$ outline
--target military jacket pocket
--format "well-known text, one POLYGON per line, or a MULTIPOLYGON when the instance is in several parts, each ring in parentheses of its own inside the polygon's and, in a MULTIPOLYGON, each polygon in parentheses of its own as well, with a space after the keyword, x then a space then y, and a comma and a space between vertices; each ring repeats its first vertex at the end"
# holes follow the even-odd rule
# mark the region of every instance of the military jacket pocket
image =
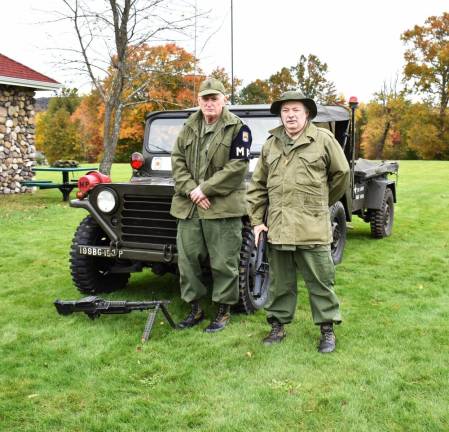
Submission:
POLYGON ((192 164, 194 161, 194 147, 196 147, 192 145, 193 143, 193 138, 190 138, 185 142, 184 147, 185 154, 186 166, 190 169, 192 169, 192 164))
POLYGON ((324 191, 327 179, 326 167, 322 155, 319 153, 315 152, 313 153, 300 153, 297 159, 296 182, 296 189, 301 196, 301 200, 305 206, 314 207, 321 207, 327 205, 324 195, 325 195, 325 191, 324 191))
POLYGON ((278 186, 282 181, 282 173, 279 171, 280 167, 279 163, 281 158, 281 153, 274 153, 276 154, 271 154, 267 156, 268 173, 267 182, 267 188, 269 189, 272 187, 278 186))
POLYGON ((231 143, 229 141, 229 143, 225 141, 221 141, 221 142, 217 144, 217 147, 212 156, 211 163, 212 167, 213 165, 214 170, 219 170, 223 169, 224 165, 229 161, 230 147, 231 143))

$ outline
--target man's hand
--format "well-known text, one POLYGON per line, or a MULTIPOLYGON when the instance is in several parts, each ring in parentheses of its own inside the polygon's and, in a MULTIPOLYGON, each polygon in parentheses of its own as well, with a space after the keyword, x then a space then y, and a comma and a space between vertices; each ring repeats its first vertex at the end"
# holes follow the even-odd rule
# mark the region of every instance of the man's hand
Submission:
POLYGON ((210 206, 211 205, 209 200, 205 194, 201 191, 200 186, 198 186, 193 190, 191 191, 189 195, 191 200, 197 205, 201 207, 202 209, 207 210, 210 206))
POLYGON ((253 229, 255 237, 255 245, 257 248, 258 244, 259 238, 261 232, 263 231, 268 232, 268 229, 266 225, 265 224, 261 224, 253 227, 253 229))

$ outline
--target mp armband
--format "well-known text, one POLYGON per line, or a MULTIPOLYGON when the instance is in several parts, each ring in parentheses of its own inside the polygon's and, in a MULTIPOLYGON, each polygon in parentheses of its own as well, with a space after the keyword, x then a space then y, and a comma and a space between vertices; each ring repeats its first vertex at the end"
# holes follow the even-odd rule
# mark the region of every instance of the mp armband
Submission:
POLYGON ((251 155, 250 151, 252 140, 252 135, 250 129, 247 125, 243 125, 236 136, 233 140, 230 147, 230 154, 229 159, 234 159, 249 160, 251 155))

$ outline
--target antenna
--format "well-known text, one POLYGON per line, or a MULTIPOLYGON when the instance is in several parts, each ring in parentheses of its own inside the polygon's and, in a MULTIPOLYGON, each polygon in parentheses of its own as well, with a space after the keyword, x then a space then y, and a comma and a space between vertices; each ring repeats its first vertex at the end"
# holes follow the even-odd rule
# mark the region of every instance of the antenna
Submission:
POLYGON ((233 60, 233 0, 231 0, 231 104, 234 104, 234 79, 233 60))
POLYGON ((193 17, 195 18, 194 23, 194 63, 193 84, 193 106, 195 106, 196 102, 196 82, 197 60, 197 15, 198 17, 197 8, 197 0, 195 0, 194 7, 195 16, 193 17))

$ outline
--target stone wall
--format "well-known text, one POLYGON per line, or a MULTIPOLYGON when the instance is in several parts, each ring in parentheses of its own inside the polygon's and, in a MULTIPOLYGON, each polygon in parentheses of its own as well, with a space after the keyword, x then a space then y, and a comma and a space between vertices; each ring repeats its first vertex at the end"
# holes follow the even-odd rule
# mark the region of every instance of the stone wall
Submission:
POLYGON ((30 189, 22 186, 21 181, 33 178, 32 168, 35 163, 35 131, 34 90, 28 88, 2 85, 0 85, 0 194, 7 194, 24 192, 30 189))

